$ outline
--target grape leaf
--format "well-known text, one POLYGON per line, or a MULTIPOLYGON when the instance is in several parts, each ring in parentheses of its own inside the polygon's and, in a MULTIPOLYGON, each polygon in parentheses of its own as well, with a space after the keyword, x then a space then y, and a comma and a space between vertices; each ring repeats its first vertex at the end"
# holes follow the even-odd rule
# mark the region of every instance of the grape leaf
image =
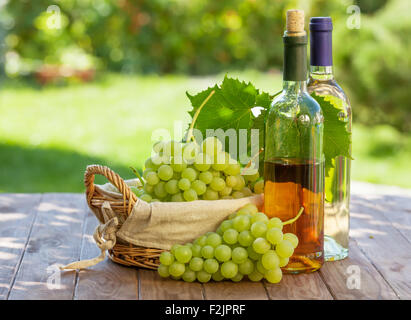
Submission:
POLYGON ((351 138, 351 132, 348 132, 347 123, 339 119, 339 114, 342 108, 342 101, 338 99, 328 99, 325 97, 312 93, 311 95, 320 105, 323 113, 324 121, 324 134, 323 147, 325 159, 325 170, 326 176, 328 176, 329 170, 334 167, 332 160, 338 156, 343 156, 352 159, 350 152, 351 138))

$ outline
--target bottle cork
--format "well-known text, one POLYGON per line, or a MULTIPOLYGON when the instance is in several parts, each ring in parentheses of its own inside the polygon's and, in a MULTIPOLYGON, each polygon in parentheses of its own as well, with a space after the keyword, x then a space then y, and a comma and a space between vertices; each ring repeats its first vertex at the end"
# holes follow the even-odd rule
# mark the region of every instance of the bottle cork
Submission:
POLYGON ((306 33, 304 29, 304 11, 302 10, 288 10, 286 14, 286 35, 289 36, 302 36, 306 35, 306 33))

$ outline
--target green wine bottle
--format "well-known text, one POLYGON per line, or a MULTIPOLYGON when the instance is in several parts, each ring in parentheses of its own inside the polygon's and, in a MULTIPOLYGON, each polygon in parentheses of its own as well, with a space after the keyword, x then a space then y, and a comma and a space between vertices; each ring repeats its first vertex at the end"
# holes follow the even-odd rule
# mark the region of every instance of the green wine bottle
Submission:
POLYGON ((324 262, 323 241, 324 189, 323 121, 323 116, 320 106, 309 94, 307 90, 307 36, 304 30, 304 12, 299 10, 288 10, 287 15, 287 26, 283 37, 284 51, 283 90, 273 101, 266 120, 264 174, 265 183, 264 202, 265 213, 270 217, 278 217, 284 221, 295 217, 302 206, 305 210, 296 222, 285 226, 283 232, 290 232, 296 234, 300 240, 289 263, 282 271, 289 273, 304 273, 318 270, 324 262))

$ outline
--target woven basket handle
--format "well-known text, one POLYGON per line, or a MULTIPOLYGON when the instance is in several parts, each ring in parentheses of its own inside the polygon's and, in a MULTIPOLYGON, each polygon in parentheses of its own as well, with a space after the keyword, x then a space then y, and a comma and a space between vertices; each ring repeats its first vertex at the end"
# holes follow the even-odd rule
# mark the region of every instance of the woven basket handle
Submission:
POLYGON ((95 174, 99 174, 105 176, 108 180, 111 183, 118 189, 123 196, 124 201, 128 200, 128 206, 127 215, 129 215, 135 203, 138 199, 136 195, 132 192, 130 188, 119 175, 109 168, 105 166, 97 165, 89 165, 86 169, 84 176, 84 182, 86 189, 86 196, 89 206, 91 206, 91 201, 93 197, 95 189, 94 181, 95 179, 95 174))

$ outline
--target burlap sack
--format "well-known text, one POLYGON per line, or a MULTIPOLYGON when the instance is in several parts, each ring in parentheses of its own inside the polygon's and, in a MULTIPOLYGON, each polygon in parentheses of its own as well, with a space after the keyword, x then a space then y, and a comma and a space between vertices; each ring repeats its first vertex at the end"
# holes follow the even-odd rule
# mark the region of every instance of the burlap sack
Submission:
MULTIPOLYGON (((133 208, 131 213, 125 220, 114 213, 108 202, 104 203, 101 209, 91 207, 93 212, 101 223, 94 234, 94 239, 101 250, 101 255, 94 259, 72 263, 61 269, 82 269, 96 264, 105 258, 105 251, 111 249, 118 240, 139 246, 169 250, 173 244, 184 244, 192 241, 208 232, 216 230, 223 220, 227 219, 228 216, 247 204, 252 203, 261 208, 263 204, 263 195, 255 195, 247 198, 219 200, 200 200, 189 202, 160 202, 148 203, 142 200, 138 199, 133 208)), ((110 183, 103 185, 94 185, 99 191, 113 198, 123 199, 123 197, 110 183)), ((129 186, 139 186, 138 178, 125 181, 129 186)))

